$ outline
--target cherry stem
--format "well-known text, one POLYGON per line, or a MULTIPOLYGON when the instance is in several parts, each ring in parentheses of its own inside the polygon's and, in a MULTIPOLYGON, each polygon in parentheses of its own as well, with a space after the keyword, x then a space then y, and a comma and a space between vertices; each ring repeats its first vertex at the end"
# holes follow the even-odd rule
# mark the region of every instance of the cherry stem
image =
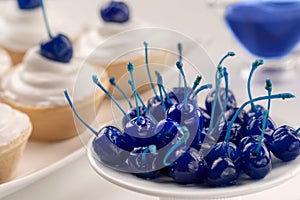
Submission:
MULTIPOLYGON (((258 60, 257 60, 252 63, 252 67, 248 78, 247 85, 247 89, 250 102, 252 100, 251 85, 252 75, 253 77, 254 72, 260 65, 264 64, 264 60, 260 59, 258 60)), ((253 102, 251 104, 251 111, 254 112, 256 111, 256 108, 253 102)))
POLYGON ((258 154, 261 148, 264 136, 265 130, 267 125, 268 119, 267 121, 268 117, 268 112, 269 114, 268 110, 264 110, 266 111, 263 111, 263 116, 262 129, 261 134, 259 140, 259 142, 255 150, 254 151, 255 154, 258 154))
POLYGON ((72 110, 75 115, 79 120, 83 124, 95 135, 97 136, 98 134, 99 133, 83 120, 76 110, 68 94, 67 90, 64 90, 64 94, 72 110))
POLYGON ((144 42, 145 54, 145 60, 147 72, 150 82, 152 89, 156 98, 158 98, 158 95, 153 82, 152 79, 152 77, 150 71, 148 57, 148 43, 146 42, 144 42))
MULTIPOLYGON (((269 79, 266 80, 266 84, 265 88, 268 92, 268 96, 270 96, 272 92, 272 81, 269 79)), ((268 99, 268 104, 267 108, 268 112, 270 112, 271 100, 272 99, 268 99)))
POLYGON ((203 85, 199 88, 193 93, 190 94, 193 95, 192 98, 193 100, 195 97, 196 96, 202 91, 207 89, 211 89, 213 87, 212 84, 207 84, 203 85))
POLYGON ((157 84, 159 88, 160 98, 161 103, 164 110, 166 113, 166 107, 163 96, 162 87, 162 78, 160 74, 156 71, 155 73, 157 77, 157 84))
POLYGON ((131 109, 133 107, 131 102, 129 98, 123 90, 116 84, 114 76, 113 78, 112 76, 109 80, 111 85, 113 85, 122 95, 126 100, 128 103, 131 109))
POLYGON ((142 162, 146 162, 147 161, 146 158, 146 154, 150 152, 152 155, 157 155, 158 153, 157 154, 157 149, 156 145, 151 145, 147 147, 147 149, 146 147, 142 153, 142 162))
POLYGON ((167 160, 172 153, 179 147, 181 146, 179 145, 186 144, 188 140, 188 139, 190 136, 189 130, 188 130, 186 126, 184 126, 176 125, 178 129, 178 130, 183 132, 183 135, 178 142, 169 149, 165 156, 163 160, 164 165, 167 166, 171 165, 173 163, 168 163, 167 160))
MULTIPOLYGON (((144 103, 142 99, 138 93, 137 92, 137 97, 140 102, 141 103, 143 108, 151 119, 153 123, 157 124, 158 122, 152 114, 144 103)), ((128 82, 132 88, 132 81, 130 80, 128 80, 128 82)))
POLYGON ((40 0, 41 7, 42 11, 45 24, 49 38, 52 39, 53 37, 51 33, 50 28, 47 17, 45 8, 44 4, 44 0, 40 0))
MULTIPOLYGON (((182 44, 180 43, 178 43, 177 48, 178 48, 179 58, 179 62, 182 62, 182 44)), ((181 74, 179 74, 178 79, 178 84, 180 88, 181 86, 181 74)))
POLYGON ((255 102, 270 99, 281 99, 285 100, 286 99, 295 98, 295 95, 294 95, 290 93, 281 93, 277 94, 269 96, 263 96, 255 98, 246 102, 237 110, 235 114, 232 118, 228 126, 225 138, 224 142, 225 141, 227 143, 229 142, 230 132, 232 127, 234 123, 234 122, 242 110, 249 104, 251 104, 251 102, 255 102))
POLYGON ((176 63, 177 67, 179 70, 182 77, 184 81, 184 101, 183 103, 186 110, 187 108, 187 102, 188 98, 187 91, 187 83, 185 75, 183 70, 183 66, 182 62, 178 61, 176 63))
POLYGON ((219 64, 218 69, 216 75, 216 85, 215 96, 212 107, 211 116, 210 125, 209 123, 209 128, 208 132, 210 132, 214 125, 215 111, 218 98, 220 89, 221 77, 222 79, 223 73, 221 71, 222 68, 219 64))
POLYGON ((295 131, 295 135, 298 135, 300 131, 300 127, 295 131))
POLYGON ((173 105, 173 103, 165 89, 163 84, 163 80, 161 74, 157 71, 155 71, 155 74, 158 74, 161 78, 161 85, 160 86, 169 104, 173 105))
POLYGON ((137 123, 139 124, 141 123, 140 114, 138 102, 137 93, 134 81, 134 77, 133 73, 134 67, 132 63, 130 61, 128 64, 128 70, 130 74, 131 80, 132 91, 134 92, 134 95, 136 106, 137 119, 137 123))
POLYGON ((225 59, 229 58, 227 57, 231 57, 235 56, 235 53, 233 52, 228 52, 220 61, 218 65, 219 66, 221 66, 225 59))
POLYGON ((202 76, 197 76, 193 84, 192 91, 188 94, 188 98, 193 94, 195 90, 198 86, 200 83, 202 79, 202 76))
POLYGON ((93 82, 109 97, 115 104, 127 119, 130 121, 130 119, 124 110, 117 101, 103 86, 99 81, 97 75, 93 75, 92 78, 93 82))

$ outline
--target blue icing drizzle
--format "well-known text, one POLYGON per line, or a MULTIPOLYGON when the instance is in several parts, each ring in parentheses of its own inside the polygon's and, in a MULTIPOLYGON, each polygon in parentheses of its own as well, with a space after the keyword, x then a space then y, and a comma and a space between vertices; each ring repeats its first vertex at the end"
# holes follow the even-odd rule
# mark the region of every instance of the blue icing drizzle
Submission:
POLYGON ((237 39, 254 55, 266 58, 279 58, 288 54, 295 48, 300 39, 300 1, 290 0, 281 1, 277 0, 259 1, 256 0, 252 1, 245 1, 233 4, 226 11, 225 21, 237 39))
POLYGON ((100 12, 102 18, 105 22, 109 22, 122 23, 126 22, 130 19, 130 15, 129 8, 124 2, 118 1, 110 1, 102 6, 100 12))

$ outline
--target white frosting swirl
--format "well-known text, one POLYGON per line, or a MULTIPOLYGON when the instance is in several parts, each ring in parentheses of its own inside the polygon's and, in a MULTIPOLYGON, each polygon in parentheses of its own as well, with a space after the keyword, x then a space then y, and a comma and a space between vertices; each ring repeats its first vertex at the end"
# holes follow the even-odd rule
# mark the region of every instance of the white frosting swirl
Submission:
MULTIPOLYGON (((2 80, 3 97, 9 99, 18 104, 36 107, 50 107, 60 105, 66 105, 66 101, 63 92, 66 88, 71 94, 74 88, 75 81, 78 81, 77 76, 81 67, 81 62, 74 60, 68 63, 63 63, 50 60, 40 55, 38 47, 29 49, 24 58, 23 63, 19 65, 2 80)), ((79 90, 76 94, 76 100, 81 100, 93 94, 95 88, 90 86, 80 86, 85 88, 79 90)), ((87 75, 83 76, 80 74, 86 82, 93 82, 85 80, 90 80, 91 74, 95 74, 96 69, 94 67, 88 66, 88 70, 87 75)))
POLYGON ((111 61, 116 58, 113 56, 120 56, 124 54, 128 49, 131 50, 136 47, 136 41, 139 41, 139 46, 141 46, 143 40, 139 36, 132 38, 122 38, 122 37, 111 40, 109 42, 105 42, 108 38, 114 35, 122 32, 144 27, 146 27, 146 24, 140 21, 132 20, 125 23, 111 23, 107 22, 103 24, 97 26, 91 29, 84 34, 80 37, 76 46, 76 54, 78 57, 86 59, 88 56, 90 60, 102 63, 106 63, 111 61), (96 48, 100 45, 101 43, 101 48, 96 48))
POLYGON ((8 144, 15 139, 24 131, 28 128, 29 128, 30 122, 29 117, 26 115, 16 110, 11 108, 10 106, 3 104, 0 103, 0 117, 1 115, 0 122, 0 146, 2 146, 8 144))
MULTIPOLYGON (((18 8, 17 1, 8 1, 6 5, 5 12, 3 18, 0 22, 0 45, 8 49, 18 52, 23 52, 32 47, 37 45, 48 38, 48 36, 43 18, 42 11, 40 8, 33 9, 27 10, 22 10, 18 8)), ((77 36, 78 33, 81 29, 81 25, 71 26, 71 24, 66 21, 65 17, 55 14, 52 13, 56 10, 49 8, 51 9, 47 9, 48 19, 49 17, 49 22, 53 35, 59 32, 63 32, 72 38, 77 36)))
POLYGON ((8 70, 11 65, 11 60, 7 52, 2 49, 0 49, 0 77, 8 70))

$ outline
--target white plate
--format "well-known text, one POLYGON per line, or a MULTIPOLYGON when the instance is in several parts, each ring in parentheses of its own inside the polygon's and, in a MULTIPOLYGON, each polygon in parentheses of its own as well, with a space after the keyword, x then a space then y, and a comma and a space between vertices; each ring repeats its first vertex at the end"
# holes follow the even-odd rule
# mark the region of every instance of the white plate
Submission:
POLYGON ((90 163, 94 170, 102 177, 114 184, 126 189, 136 192, 152 196, 169 199, 211 199, 232 198, 255 193, 269 189, 279 185, 291 179, 300 172, 300 158, 290 162, 282 162, 278 160, 272 160, 272 166, 273 168, 269 174, 264 179, 258 180, 254 180, 250 179, 245 176, 240 177, 237 185, 218 188, 212 188, 201 186, 185 186, 177 184, 167 179, 143 180, 145 179, 138 178, 128 173, 122 173, 102 165, 99 161, 95 160, 92 154, 92 139, 88 146, 88 155, 90 163))

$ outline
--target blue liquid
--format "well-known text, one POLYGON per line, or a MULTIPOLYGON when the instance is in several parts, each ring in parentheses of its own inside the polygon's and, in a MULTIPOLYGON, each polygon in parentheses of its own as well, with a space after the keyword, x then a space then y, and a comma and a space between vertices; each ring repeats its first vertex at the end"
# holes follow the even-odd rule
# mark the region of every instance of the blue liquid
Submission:
POLYGON ((231 5, 226 11, 226 15, 225 17, 227 24, 235 36, 251 54, 265 58, 279 58, 288 55, 297 45, 300 39, 300 1, 290 0, 274 1, 268 0, 270 1, 245 1, 231 5))

